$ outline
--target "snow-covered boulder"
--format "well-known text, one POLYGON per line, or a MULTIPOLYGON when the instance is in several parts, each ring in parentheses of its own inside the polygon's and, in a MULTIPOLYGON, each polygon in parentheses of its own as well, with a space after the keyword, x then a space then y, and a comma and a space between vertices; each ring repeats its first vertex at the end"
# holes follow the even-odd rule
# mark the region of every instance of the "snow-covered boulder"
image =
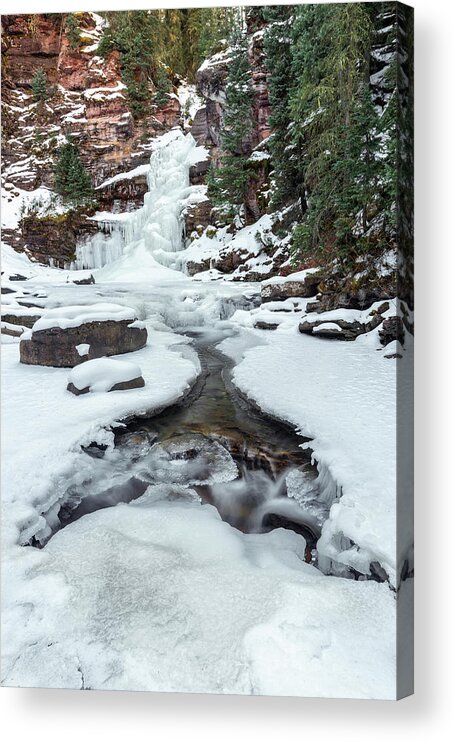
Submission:
POLYGON ((310 334, 328 339, 349 340, 353 340, 359 335, 365 333, 367 329, 366 325, 356 320, 350 321, 341 318, 328 321, 324 319, 313 321, 304 321, 299 324, 299 331, 304 334, 310 334))
POLYGON ((22 363, 58 367, 73 367, 87 360, 134 351, 143 347, 147 340, 147 332, 144 326, 139 322, 133 309, 121 305, 102 303, 91 305, 61 307, 47 311, 33 326, 30 332, 23 335, 20 344, 20 359, 22 363))
POLYGON ((119 390, 128 390, 143 387, 145 384, 140 367, 133 363, 106 358, 97 358, 83 363, 73 368, 68 377, 67 390, 76 395, 84 394, 90 392, 107 392, 119 390))
POLYGON ((315 296, 318 292, 318 285, 322 279, 318 273, 311 269, 290 275, 289 277, 275 277, 263 282, 261 288, 261 298, 263 302, 278 300, 283 300, 292 297, 296 297, 307 298, 315 296))

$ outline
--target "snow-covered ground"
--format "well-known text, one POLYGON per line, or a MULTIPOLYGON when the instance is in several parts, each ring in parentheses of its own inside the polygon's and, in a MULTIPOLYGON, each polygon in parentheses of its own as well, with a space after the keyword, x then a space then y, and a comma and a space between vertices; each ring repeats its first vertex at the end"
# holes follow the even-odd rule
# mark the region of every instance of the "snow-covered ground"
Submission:
MULTIPOLYGON (((304 562, 305 538, 280 529, 268 534, 243 534, 222 521, 213 506, 146 497, 92 513, 58 531, 41 550, 27 544, 33 537, 44 542, 54 530, 58 510, 70 486, 89 483, 93 464, 81 447, 95 441, 108 446, 107 464, 115 462, 111 425, 125 417, 150 413, 173 403, 186 392, 199 374, 199 360, 181 329, 228 327, 236 334, 219 347, 234 360, 233 382, 267 412, 291 423, 310 443, 319 467, 319 496, 331 510, 318 545, 321 566, 338 574, 348 565, 367 575, 371 560, 383 566, 392 585, 395 579, 395 423, 396 359, 385 358, 376 331, 347 344, 299 334, 298 323, 305 315, 306 299, 294 299, 252 308, 251 299, 259 294, 260 284, 190 279, 181 272, 181 211, 195 191, 188 184, 188 167, 201 155, 194 141, 175 130, 153 151, 148 175, 150 191, 143 207, 111 230, 121 242, 116 261, 93 270, 95 285, 77 286, 69 282, 81 273, 40 267, 6 248, 2 270, 27 276, 28 282, 6 281, 17 293, 2 296, 8 308, 16 304, 22 290, 35 293, 46 323, 72 305, 91 314, 94 304, 129 306, 149 330, 146 348, 117 358, 140 367, 146 386, 129 391, 93 392, 77 398, 66 390, 69 370, 20 365, 17 339, 10 339, 2 349, 3 419, 3 682, 8 685, 87 688, 160 690, 395 698, 395 595, 388 584, 327 575, 304 562), (258 319, 272 320, 280 326, 272 332, 254 328, 258 319)), ((369 310, 349 317, 365 322, 369 310)), ((253 232, 243 235, 253 252, 253 232)))

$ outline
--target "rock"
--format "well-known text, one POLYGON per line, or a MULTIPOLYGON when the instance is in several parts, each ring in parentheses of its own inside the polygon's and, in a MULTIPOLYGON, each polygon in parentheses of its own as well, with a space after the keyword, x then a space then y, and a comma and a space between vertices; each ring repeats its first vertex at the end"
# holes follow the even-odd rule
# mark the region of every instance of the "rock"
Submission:
POLYGON ((205 145, 209 137, 209 133, 207 121, 207 115, 206 106, 204 105, 196 111, 193 122, 191 128, 191 134, 195 140, 198 145, 205 145))
POLYGON ((14 314, 6 312, 7 313, 2 314, 2 320, 8 323, 15 325, 23 326, 28 328, 32 328, 35 323, 39 320, 41 315, 22 314, 15 312, 14 314))
POLYGON ((12 326, 12 325, 2 321, 1 328, 1 334, 6 335, 12 337, 20 337, 24 331, 24 327, 17 325, 12 326))
POLYGON ((76 395, 85 394, 91 392, 109 392, 119 390, 127 390, 141 388, 145 385, 141 370, 137 365, 128 362, 105 358, 97 358, 85 362, 74 368, 69 375, 68 380, 67 390, 76 395))
POLYGON ((299 324, 299 331, 304 334, 316 335, 327 339, 346 340, 354 340, 357 336, 366 332, 366 326, 358 321, 348 321, 340 319, 328 321, 323 320, 311 321, 304 321, 299 324))
POLYGON ((50 310, 34 325, 27 338, 23 338, 20 343, 20 359, 22 363, 58 367, 72 367, 92 359, 135 351, 143 347, 147 340, 147 330, 135 322, 134 311, 129 308, 115 305, 98 304, 87 307, 69 307, 50 310), (87 353, 81 356, 77 346, 89 346, 87 353), (103 315, 103 307, 108 313, 103 315), (78 319, 78 311, 82 319, 78 319))
POLYGON ((390 302, 385 301, 378 307, 376 311, 378 314, 382 314, 387 311, 388 311, 390 306, 389 303, 390 302))
POLYGON ((394 341, 399 341, 403 346, 405 336, 403 322, 400 317, 395 316, 383 320, 381 329, 379 331, 380 343, 385 346, 394 341))
MULTIPOLYGON (((113 385, 110 389, 106 390, 107 391, 112 392, 110 391, 126 390, 138 388, 145 386, 145 382, 142 376, 136 378, 126 382, 119 382, 113 385)), ((78 396, 83 394, 88 393, 93 390, 88 386, 81 389, 76 388, 73 383, 68 383, 67 390, 74 394, 78 396)))
POLYGON ((92 274, 87 278, 80 279, 78 280, 74 280, 73 283, 79 285, 86 285, 95 284, 95 280, 92 274))
POLYGON ((80 446, 85 453, 93 458, 103 458, 107 449, 107 445, 98 443, 94 441, 89 444, 90 445, 84 446, 80 446))
POLYGON ((190 185, 200 185, 205 183, 206 176, 210 167, 210 159, 208 159, 194 164, 190 166, 189 175, 190 185))
POLYGON ((279 323, 273 323, 260 320, 255 323, 254 327, 257 329, 270 330, 274 330, 278 328, 279 327, 279 323))
POLYGON ((16 293, 16 289, 13 289, 9 287, 3 287, 2 285, 1 290, 1 294, 5 294, 16 293))
POLYGON ((201 233, 211 222, 211 217, 213 206, 209 199, 205 199, 191 204, 186 208, 183 215, 185 228, 185 234, 189 237, 199 226, 201 233))
POLYGON ((20 274, 14 274, 9 276, 9 280, 12 281, 23 281, 28 280, 27 277, 24 276, 20 274))
POLYGON ((318 293, 318 286, 321 280, 321 276, 314 274, 310 274, 301 280, 292 280, 276 283, 264 283, 261 287, 261 298, 263 302, 278 300, 283 300, 292 297, 308 298, 314 296, 318 293))
POLYGON ((145 328, 131 327, 131 320, 125 320, 121 321, 110 320, 85 323, 77 327, 63 329, 56 327, 34 331, 29 339, 22 339, 20 345, 20 362, 27 364, 60 367, 72 367, 82 363, 85 357, 81 357, 76 349, 76 345, 89 344, 90 348, 86 358, 92 359, 135 351, 143 347, 147 339, 147 332, 145 328))

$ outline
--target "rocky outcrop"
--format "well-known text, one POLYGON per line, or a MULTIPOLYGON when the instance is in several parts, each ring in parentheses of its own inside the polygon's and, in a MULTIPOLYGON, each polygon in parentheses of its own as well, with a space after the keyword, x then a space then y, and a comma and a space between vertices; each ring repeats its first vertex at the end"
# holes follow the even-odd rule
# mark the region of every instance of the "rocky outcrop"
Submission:
POLYGON ((196 232, 200 236, 205 228, 210 225, 213 206, 209 199, 204 199, 191 204, 186 207, 183 215, 185 228, 185 233, 187 237, 190 237, 192 233, 196 232))
POLYGON ((73 367, 87 360, 97 358, 125 353, 143 348, 147 340, 147 332, 145 328, 136 326, 129 320, 106 320, 83 323, 75 327, 62 328, 54 327, 33 331, 29 337, 20 341, 20 362, 27 364, 60 367, 73 367), (77 346, 90 346, 81 350, 87 351, 81 355, 77 346))
MULTIPOLYGON (((18 188, 29 191, 44 185, 53 190, 55 165, 60 145, 68 135, 78 145, 83 163, 88 170, 96 187, 113 176, 148 162, 153 138, 180 123, 180 103, 175 93, 169 94, 163 106, 153 106, 138 119, 133 117, 127 90, 122 80, 119 53, 115 50, 104 60, 97 54, 97 45, 103 34, 104 20, 94 12, 75 13, 80 31, 80 43, 72 47, 65 28, 65 14, 2 15, 2 187, 14 197, 19 197, 18 188), (34 75, 40 67, 45 72, 47 83, 47 99, 37 103, 33 98, 31 85, 34 75)), ((57 219, 22 223, 22 229, 5 229, 2 236, 6 243, 41 262, 53 262, 62 268, 73 256, 77 238, 83 239, 91 233, 90 224, 77 215, 63 225, 57 219)), ((100 209, 122 211, 140 206, 147 187, 144 178, 98 191, 100 209)), ((155 92, 150 82, 150 100, 155 92)))
POLYGON ((20 234, 16 236, 16 250, 19 242, 30 258, 42 263, 49 263, 60 268, 65 268, 74 260, 77 243, 98 231, 98 227, 96 223, 87 219, 87 211, 75 210, 59 214, 40 217, 32 215, 22 219, 20 226, 20 234))

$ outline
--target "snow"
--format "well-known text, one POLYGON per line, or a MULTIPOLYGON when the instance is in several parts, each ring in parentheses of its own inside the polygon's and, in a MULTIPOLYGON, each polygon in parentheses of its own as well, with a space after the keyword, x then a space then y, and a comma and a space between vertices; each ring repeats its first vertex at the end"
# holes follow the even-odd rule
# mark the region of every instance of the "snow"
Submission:
POLYGON ((341 328, 336 323, 332 322, 322 322, 321 324, 313 328, 313 334, 318 334, 318 332, 326 330, 341 332, 341 328))
POLYGON ((65 209, 56 193, 43 186, 31 191, 26 191, 15 186, 13 190, 8 190, 2 184, 1 195, 1 223, 2 229, 17 229, 22 215, 28 209, 32 207, 36 210, 38 216, 42 216, 52 214, 60 214, 64 213, 65 209))
POLYGON ((81 357, 87 355, 90 349, 90 344, 86 343, 82 343, 75 346, 78 353, 81 357))
POLYGON ((188 503, 149 502, 145 500, 89 514, 58 533, 41 552, 27 556, 28 581, 21 584, 17 603, 4 619, 4 643, 18 655, 14 664, 8 656, 5 666, 6 684, 52 687, 295 695, 351 696, 389 698, 394 697, 394 603, 383 587, 374 583, 362 584, 322 576, 301 561, 304 538, 281 531, 259 536, 246 536, 221 521, 213 506, 188 503), (13 623, 28 618, 30 638, 27 648, 20 645, 20 635, 13 623))
POLYGON ((130 171, 122 172, 104 181, 101 185, 97 186, 97 190, 102 189, 123 180, 131 180, 135 178, 140 176, 145 175, 149 172, 150 168, 150 164, 143 164, 145 165, 140 165, 130 171))
MULTIPOLYGON (((150 163, 107 180, 103 186, 146 173, 149 187, 142 209, 126 214, 97 213, 95 219, 104 231, 79 247, 76 266, 94 269, 96 285, 74 286, 69 280, 85 273, 42 267, 5 246, 2 268, 7 276, 17 272, 29 278, 28 284, 17 283, 18 295, 1 297, 9 311, 24 315, 45 312, 32 329, 79 326, 82 322, 122 319, 147 326, 148 344, 126 357, 92 360, 71 370, 19 364, 18 339, 3 337, 3 427, 3 682, 7 685, 54 687, 395 698, 396 597, 388 584, 342 579, 350 567, 367 575, 373 560, 385 567, 391 586, 396 585, 396 385, 397 361, 386 357, 399 346, 380 347, 377 330, 350 343, 332 342, 298 333, 301 318, 323 320, 325 328, 344 318, 367 322, 379 302, 366 309, 306 314, 306 299, 294 299, 250 309, 261 286, 237 283, 238 272, 224 278, 212 268, 191 280, 181 272, 189 259, 215 258, 223 248, 250 255, 248 268, 266 276, 271 268, 263 245, 279 248, 282 242, 273 232, 272 214, 232 235, 219 228, 211 238, 205 233, 184 248, 182 214, 186 206, 206 196, 201 188, 189 185, 189 166, 207 157, 207 151, 175 128, 152 143, 150 163), (201 373, 198 358, 181 328, 228 328, 233 334, 217 347, 234 361, 233 383, 265 411, 292 424, 309 442, 319 473, 311 493, 292 477, 289 485, 293 507, 306 507, 323 531, 318 543, 319 570, 303 562, 305 539, 280 529, 268 534, 243 534, 222 521, 212 505, 202 505, 193 491, 170 490, 164 443, 152 448, 151 458, 165 478, 135 501, 88 514, 59 531, 58 511, 73 487, 90 491, 95 463, 80 447, 95 442, 108 446, 102 463, 108 487, 117 462, 110 426, 129 417, 150 414, 179 401, 201 373), (115 381, 134 373, 145 379, 144 388, 105 394, 115 381), (25 310, 16 301, 30 289, 44 293, 42 307, 25 310), (77 398, 65 391, 69 378, 94 392, 77 398), (272 334, 253 329, 261 317, 280 325, 272 334), (45 546, 41 551, 28 545, 32 537, 45 546)), ((16 226, 21 193, 7 204, 7 222, 16 226)), ((120 86, 90 89, 85 96, 122 95, 120 86)), ((270 280, 276 283, 303 279, 312 269, 270 280)), ((234 477, 236 466, 229 455, 231 469, 222 462, 222 476, 234 477)), ((90 349, 83 342, 77 348, 82 358, 90 349)), ((396 303, 390 302, 386 317, 396 313, 396 303)))
POLYGON ((82 305, 59 307, 47 310, 43 316, 33 325, 32 332, 57 327, 64 329, 80 326, 82 324, 91 322, 132 320, 136 319, 134 310, 125 306, 108 303, 98 303, 89 307, 82 305))
POLYGON ((113 386, 119 383, 127 382, 142 376, 141 368, 137 365, 126 361, 121 361, 110 358, 97 358, 85 362, 73 368, 68 377, 68 383, 72 383, 79 391, 88 387, 91 392, 107 392, 111 390, 113 386))
MULTIPOLYGON (((392 584, 396 584, 396 456, 395 443, 396 421, 396 364, 376 351, 378 345, 377 330, 350 343, 336 343, 307 336, 297 332, 300 313, 285 316, 271 338, 262 332, 263 344, 246 350, 243 358, 233 370, 234 383, 263 409, 273 415, 294 424, 301 435, 311 438, 310 445, 320 473, 321 497, 327 496, 331 508, 318 545, 321 566, 336 570, 338 563, 368 574, 371 561, 378 561, 385 569, 392 584)), ((259 311, 254 309, 250 318, 250 312, 237 312, 233 318, 250 328, 259 311)), ((227 338, 218 348, 228 353, 231 341, 227 338)), ((322 320, 325 315, 315 315, 322 320)))

